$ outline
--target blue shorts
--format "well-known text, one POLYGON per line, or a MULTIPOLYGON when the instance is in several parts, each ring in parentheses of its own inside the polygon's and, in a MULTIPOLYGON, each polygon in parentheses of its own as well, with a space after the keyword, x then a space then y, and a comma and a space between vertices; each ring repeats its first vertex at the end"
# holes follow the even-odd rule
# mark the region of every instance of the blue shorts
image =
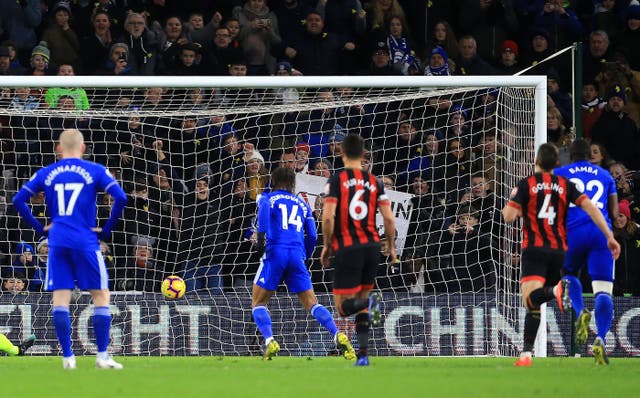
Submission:
POLYGON ((76 286, 82 290, 103 289, 108 289, 108 275, 103 256, 99 250, 84 250, 49 246, 46 277, 46 290, 52 291, 66 289, 74 289, 76 286))
POLYGON ((296 293, 303 292, 312 289, 310 273, 305 264, 305 254, 303 250, 297 248, 277 247, 272 248, 268 248, 265 254, 261 259, 259 268, 254 279, 255 284, 269 291, 275 291, 283 279, 291 292, 296 293))
POLYGON ((563 269, 566 274, 577 275, 578 272, 586 263, 591 280, 606 281, 612 282, 614 279, 614 261, 613 256, 607 245, 607 241, 605 237, 596 225, 592 223, 588 223, 575 228, 568 228, 567 238, 568 248, 565 259, 563 269))

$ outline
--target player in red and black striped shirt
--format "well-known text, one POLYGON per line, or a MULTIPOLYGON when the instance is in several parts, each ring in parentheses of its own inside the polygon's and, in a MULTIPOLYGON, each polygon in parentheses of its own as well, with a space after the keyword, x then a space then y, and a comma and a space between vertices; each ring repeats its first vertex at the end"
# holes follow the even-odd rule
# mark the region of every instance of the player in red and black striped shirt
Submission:
MULTIPOLYGON (((322 267, 328 267, 330 254, 335 253, 334 264, 335 268, 333 289, 335 304, 341 316, 356 314, 355 320, 359 346, 357 366, 365 366, 369 364, 367 353, 369 330, 369 318, 374 326, 379 322, 379 294, 368 295, 373 287, 380 255, 380 240, 375 222, 376 212, 379 209, 384 221, 385 234, 389 242, 395 242, 395 224, 388 197, 385 193, 382 182, 369 173, 362 170, 361 161, 364 151, 363 140, 357 135, 348 135, 342 143, 342 157, 345 169, 330 178, 325 189, 325 195, 322 220, 322 229, 324 236, 324 245, 321 255, 322 267)), ((388 252, 390 263, 396 262, 395 246, 389 245, 388 252)))
POLYGON ((531 366, 531 354, 540 322, 540 305, 551 300, 555 297, 561 310, 566 311, 571 305, 565 280, 554 285, 560 278, 560 271, 563 265, 566 248, 566 216, 571 203, 581 207, 591 218, 606 237, 608 246, 615 259, 619 254, 620 248, 601 213, 585 194, 580 193, 572 182, 563 177, 550 174, 558 164, 558 149, 552 144, 544 144, 539 147, 536 159, 536 173, 520 181, 517 188, 512 191, 510 199, 502 211, 505 222, 513 222, 519 216, 523 217, 523 235, 521 262, 521 289, 523 302, 527 310, 524 327, 524 348, 515 366, 531 366))

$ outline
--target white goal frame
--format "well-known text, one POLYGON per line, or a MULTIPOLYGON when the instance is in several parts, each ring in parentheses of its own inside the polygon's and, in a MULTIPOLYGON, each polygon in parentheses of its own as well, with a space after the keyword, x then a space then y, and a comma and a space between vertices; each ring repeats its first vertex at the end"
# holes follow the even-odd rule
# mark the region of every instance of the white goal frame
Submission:
MULTIPOLYGON (((47 88, 54 87, 83 88, 139 88, 144 87, 197 88, 206 87, 252 89, 295 88, 333 88, 337 87, 370 88, 471 88, 509 87, 528 88, 534 89, 534 122, 535 126, 534 149, 546 142, 547 130, 546 126, 547 112, 547 76, 448 76, 444 77, 434 76, 268 76, 261 77, 251 76, 242 77, 228 76, 221 77, 215 76, 0 76, 0 88, 37 87, 47 88)), ((541 322, 534 355, 542 357, 547 355, 546 305, 541 308, 541 322)))

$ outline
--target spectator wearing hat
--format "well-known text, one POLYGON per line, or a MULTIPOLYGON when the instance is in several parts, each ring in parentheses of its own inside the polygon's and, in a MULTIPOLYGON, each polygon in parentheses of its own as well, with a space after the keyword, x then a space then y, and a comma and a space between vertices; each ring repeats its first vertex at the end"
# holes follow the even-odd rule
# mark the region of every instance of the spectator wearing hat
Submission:
POLYGON ((640 166, 638 159, 638 147, 640 139, 636 125, 624 110, 627 99, 624 87, 620 85, 616 85, 612 87, 607 96, 607 106, 599 119, 594 125, 592 131, 592 141, 602 143, 614 160, 624 163, 629 169, 638 169, 640 166))
POLYGON ((450 70, 449 63, 449 59, 447 54, 443 48, 438 46, 432 49, 429 56, 427 60, 427 64, 424 70, 424 75, 429 76, 448 76, 452 74, 452 70, 450 70))
POLYGON ((381 76, 390 75, 401 75, 400 71, 393 68, 387 44, 383 41, 377 41, 372 50, 371 61, 370 66, 359 74, 364 75, 381 76))
MULTIPOLYGON (((344 168, 344 164, 342 158, 342 149, 341 144, 345 137, 344 130, 340 128, 335 128, 329 137, 328 144, 328 149, 326 157, 324 158, 332 164, 332 172, 338 171, 344 168)), ((337 127, 340 125, 335 125, 337 127)))
POLYGON ((5 32, 6 35, 14 41, 16 50, 19 58, 22 65, 29 65, 30 58, 32 49, 38 42, 37 30, 42 22, 42 6, 40 0, 23 0, 19 1, 6 1, 2 2, 2 11, 0 14, 0 31, 5 32))
POLYGON ((33 246, 21 240, 16 246, 14 260, 12 264, 11 272, 15 275, 20 274, 27 283, 27 288, 32 291, 38 291, 42 290, 45 282, 45 274, 43 269, 39 267, 37 259, 35 256, 35 251, 33 246))
POLYGON ((640 51, 637 51, 637 45, 640 41, 640 4, 631 4, 626 10, 626 24, 625 28, 621 33, 618 39, 618 50, 625 56, 629 63, 631 69, 636 72, 640 71, 640 51))
POLYGON ((521 70, 522 68, 518 61, 519 49, 518 45, 515 41, 511 40, 506 40, 501 43, 499 51, 500 51, 499 57, 496 64, 497 73, 503 75, 513 75, 521 70))
POLYGON ((49 46, 51 53, 51 58, 50 60, 53 65, 69 64, 79 71, 81 66, 80 51, 80 41, 78 36, 74 30, 70 27, 69 23, 71 15, 71 9, 69 3, 65 1, 58 1, 50 11, 50 18, 49 25, 44 32, 42 38, 49 46))
POLYGON ((618 207, 619 212, 613 221, 613 232, 616 239, 620 244, 621 248, 619 257, 615 263, 615 273, 613 293, 616 296, 621 296, 626 294, 630 294, 634 296, 640 296, 640 226, 632 220, 629 202, 626 200, 620 200, 618 207))
POLYGON ((640 126, 640 71, 635 71, 631 69, 629 64, 623 54, 618 52, 613 57, 610 61, 605 62, 602 67, 601 72, 596 76, 595 81, 600 88, 599 93, 601 97, 606 97, 610 88, 617 84, 625 88, 625 92, 627 96, 627 102, 625 108, 625 112, 636 122, 636 126, 640 126))
MULTIPOLYGON (((274 91, 276 97, 280 99, 283 105, 297 104, 299 102, 300 94, 296 88, 292 87, 275 88, 274 91)), ((289 76, 293 75, 293 69, 291 63, 287 61, 280 61, 276 66, 276 76, 289 76)), ((296 71, 296 75, 300 75, 302 74, 296 71)))
POLYGON ((478 55, 477 44, 475 38, 472 36, 462 36, 459 41, 459 56, 456 60, 456 75, 494 75, 495 71, 493 67, 478 55))
POLYGON ((309 145, 305 142, 298 142, 295 146, 295 172, 297 173, 308 174, 310 169, 308 164, 310 163, 309 158, 311 150, 309 145))
POLYGON ((324 31, 324 21, 322 15, 316 12, 312 11, 306 17, 305 31, 301 34, 286 40, 284 53, 290 59, 293 66, 305 75, 334 75, 338 74, 344 70, 342 63, 345 59, 350 59, 349 52, 353 51, 355 47, 353 43, 347 42, 336 34, 324 31))
POLYGON ((556 65, 556 61, 552 60, 542 63, 541 61, 553 54, 551 37, 548 31, 543 28, 534 28, 529 36, 528 46, 521 48, 519 54, 521 53, 522 67, 526 68, 534 66, 531 73, 542 74, 546 74, 547 69, 556 65))
POLYGON ((245 155, 244 159, 245 163, 245 169, 244 178, 246 183, 248 196, 251 200, 255 201, 258 195, 262 193, 267 188, 269 181, 269 172, 265 164, 264 157, 257 150, 245 151, 245 155))
POLYGON ((471 140, 471 127, 469 110, 462 104, 454 104, 449 110, 449 118, 447 123, 446 134, 447 139, 455 139, 460 140, 465 148, 470 148, 472 143, 471 140))
POLYGON ((35 47, 34 47, 31 53, 30 68, 29 75, 39 75, 41 76, 50 74, 49 64, 50 56, 50 51, 46 42, 42 41, 35 47))

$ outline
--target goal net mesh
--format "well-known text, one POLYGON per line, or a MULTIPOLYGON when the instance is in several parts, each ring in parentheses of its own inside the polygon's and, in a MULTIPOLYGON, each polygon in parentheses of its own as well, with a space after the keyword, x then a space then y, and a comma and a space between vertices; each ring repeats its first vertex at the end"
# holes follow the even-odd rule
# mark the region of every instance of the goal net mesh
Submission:
MULTIPOLYGON (((319 221, 326 177, 342 166, 338 144, 348 133, 362 135, 367 145, 363 166, 383 178, 390 193, 396 224, 400 262, 388 268, 382 255, 376 285, 383 293, 383 325, 372 331, 372 352, 378 355, 513 355, 521 344, 522 313, 518 295, 520 228, 503 224, 499 213, 510 190, 519 179, 533 171, 534 143, 534 89, 498 87, 397 89, 309 88, 240 89, 236 88, 99 88, 69 89, 32 87, 3 89, 0 99, 0 130, 2 137, 2 226, 0 233, 3 286, 0 309, 3 331, 16 339, 35 332, 39 339, 34 353, 59 353, 50 316, 50 293, 43 291, 47 246, 18 216, 11 203, 12 196, 36 170, 55 161, 55 144, 62 130, 75 127, 83 133, 87 146, 85 158, 106 165, 130 197, 123 218, 103 247, 113 292, 112 349, 117 354, 244 355, 259 354, 262 341, 251 319, 251 287, 259 261, 253 246, 257 196, 268 187, 269 171, 279 166, 297 168, 297 192, 311 204, 319 221), (179 300, 166 300, 159 292, 162 279, 172 274, 184 277, 189 291, 179 300), (27 281, 23 292, 13 291, 13 277, 27 281), (82 96, 87 95, 89 109, 79 110, 82 96)), ((332 338, 282 285, 269 303, 275 335, 282 347, 282 355, 335 355, 332 338)), ((340 319, 331 303, 332 268, 321 269, 318 246, 309 265, 318 299, 333 312, 338 326, 356 341, 353 319, 340 319)), ((94 352, 87 294, 76 293, 72 304, 74 348, 78 354, 94 352)), ((32 212, 44 224, 49 219, 42 195, 31 199, 32 212)), ((101 195, 97 217, 103 224, 110 212, 110 197, 101 195)))

